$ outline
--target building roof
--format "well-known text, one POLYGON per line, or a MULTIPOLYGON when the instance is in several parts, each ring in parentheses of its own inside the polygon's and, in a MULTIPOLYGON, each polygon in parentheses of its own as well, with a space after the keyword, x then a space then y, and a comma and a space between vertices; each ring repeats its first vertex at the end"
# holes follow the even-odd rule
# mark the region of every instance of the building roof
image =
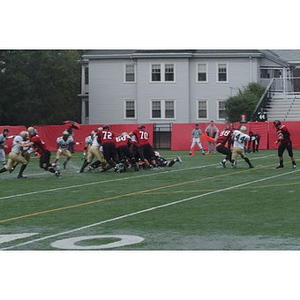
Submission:
POLYGON ((300 64, 300 50, 272 50, 272 52, 273 52, 283 59, 289 62, 290 63, 300 64))
POLYGON ((300 61, 300 50, 268 50, 246 49, 105 49, 101 50, 87 50, 84 52, 83 59, 96 59, 127 58, 138 58, 161 57, 198 57, 207 58, 212 57, 216 58, 245 57, 264 57, 273 61, 281 65, 285 66, 296 61, 300 61))

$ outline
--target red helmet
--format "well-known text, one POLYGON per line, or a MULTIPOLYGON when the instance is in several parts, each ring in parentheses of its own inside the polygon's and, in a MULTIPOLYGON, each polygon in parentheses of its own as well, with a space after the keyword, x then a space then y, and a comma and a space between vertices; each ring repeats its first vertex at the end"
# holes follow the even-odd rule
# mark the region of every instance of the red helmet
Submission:
POLYGON ((281 121, 277 120, 276 119, 273 123, 276 128, 280 126, 281 125, 281 121))

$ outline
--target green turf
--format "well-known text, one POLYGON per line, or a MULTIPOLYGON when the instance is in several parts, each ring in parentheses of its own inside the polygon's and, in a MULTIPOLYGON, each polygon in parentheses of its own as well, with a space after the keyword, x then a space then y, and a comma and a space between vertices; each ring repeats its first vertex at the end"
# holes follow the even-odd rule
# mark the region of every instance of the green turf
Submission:
MULTIPOLYGON (((275 170, 278 160, 276 151, 269 150, 247 155, 256 168, 250 170, 246 163, 239 159, 239 169, 232 169, 228 162, 226 170, 218 164, 224 156, 218 153, 202 156, 198 150, 195 156, 189 156, 188 152, 160 150, 160 154, 167 158, 181 156, 183 164, 176 163, 172 168, 162 168, 158 170, 143 170, 136 172, 129 170, 125 173, 117 174, 111 170, 104 173, 77 173, 81 165, 80 153, 74 154, 66 170, 62 170, 62 178, 58 178, 38 168, 38 159, 33 156, 25 172, 28 179, 16 179, 18 169, 11 173, 0 174, 1 193, 0 198, 0 249, 13 250, 56 250, 51 244, 59 240, 78 237, 92 237, 81 241, 75 243, 83 248, 90 246, 103 246, 121 241, 120 235, 139 237, 143 239, 139 242, 106 249, 121 250, 300 250, 300 225, 299 221, 300 205, 300 177, 299 170, 292 170, 290 159, 285 153, 283 169, 275 170), (35 235, 5 242, 3 238, 11 234, 35 233, 35 235)), ((295 150, 295 158, 300 157, 300 150, 295 150)))

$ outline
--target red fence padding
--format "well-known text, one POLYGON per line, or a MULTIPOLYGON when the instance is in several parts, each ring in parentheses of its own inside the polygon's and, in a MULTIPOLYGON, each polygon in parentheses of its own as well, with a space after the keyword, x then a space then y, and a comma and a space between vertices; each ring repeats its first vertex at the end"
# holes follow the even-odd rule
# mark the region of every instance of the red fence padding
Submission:
MULTIPOLYGON (((272 122, 252 122, 250 123, 244 124, 248 129, 248 134, 250 130, 255 133, 259 133, 261 135, 259 150, 271 149, 277 149, 279 146, 274 144, 277 139, 275 128, 272 122)), ((171 145, 171 150, 182 150, 187 151, 190 149, 191 141, 191 132, 195 127, 195 123, 172 124, 171 145)), ((63 124, 65 125, 57 125, 35 126, 40 136, 47 146, 50 151, 56 151, 56 140, 69 125, 63 124)), ((79 130, 73 129, 74 135, 74 141, 83 143, 80 145, 75 145, 75 151, 83 151, 85 138, 94 130, 104 125, 102 124, 94 124, 92 125, 81 125, 79 130)), ((300 136, 299 134, 300 122, 281 122, 285 124, 290 132, 294 150, 295 149, 300 149, 300 136)), ((138 128, 138 124, 113 124, 109 127, 115 134, 119 134, 123 132, 130 132, 138 128)), ((6 128, 10 129, 9 136, 19 134, 21 131, 26 130, 25 126, 10 126, 0 126, 0 134, 6 128)), ((145 124, 146 130, 150 135, 150 142, 153 146, 153 124, 145 124)), ((205 135, 205 130, 209 123, 210 122, 199 123, 199 127, 205 135)), ((4 151, 7 153, 11 150, 12 139, 8 139, 7 143, 9 147, 4 151)), ((221 132, 227 124, 216 123, 215 124, 218 128, 221 132)), ((203 139, 201 142, 205 150, 207 149, 207 141, 203 139)), ((239 128, 239 123, 234 123, 235 128, 239 128)))

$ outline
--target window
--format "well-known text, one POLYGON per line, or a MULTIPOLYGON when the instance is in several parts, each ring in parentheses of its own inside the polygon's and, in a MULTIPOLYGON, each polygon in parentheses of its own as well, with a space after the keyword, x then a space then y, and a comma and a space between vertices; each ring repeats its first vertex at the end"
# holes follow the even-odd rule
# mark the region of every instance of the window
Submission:
POLYGON ((152 100, 151 103, 151 118, 153 119, 157 118, 160 119, 174 119, 175 117, 175 101, 173 100, 152 100))
POLYGON ((220 101, 222 100, 218 101, 218 119, 226 119, 225 103, 225 101, 220 101))
POLYGON ((197 109, 198 113, 197 118, 200 119, 205 118, 206 120, 207 116, 207 101, 203 100, 199 100, 198 103, 198 107, 197 109))
POLYGON ((152 67, 152 72, 151 81, 161 81, 161 68, 160 64, 153 64, 152 67))
POLYGON ((166 64, 165 67, 165 81, 174 81, 174 65, 172 64, 166 64))
POLYGON ((221 63, 219 64, 218 65, 218 72, 217 79, 218 77, 218 82, 227 82, 227 64, 225 63, 221 63))
POLYGON ((197 71, 197 81, 200 82, 207 82, 207 64, 198 64, 197 71))
POLYGON ((172 118, 176 117, 174 115, 174 101, 165 101, 165 118, 172 118))
POLYGON ((174 82, 175 80, 175 65, 173 64, 151 64, 151 82, 174 82))
POLYGON ((126 64, 125 67, 125 82, 135 82, 135 65, 133 64, 126 64))
POLYGON ((137 117, 135 115, 135 100, 125 100, 125 119, 131 118, 130 119, 137 117))

